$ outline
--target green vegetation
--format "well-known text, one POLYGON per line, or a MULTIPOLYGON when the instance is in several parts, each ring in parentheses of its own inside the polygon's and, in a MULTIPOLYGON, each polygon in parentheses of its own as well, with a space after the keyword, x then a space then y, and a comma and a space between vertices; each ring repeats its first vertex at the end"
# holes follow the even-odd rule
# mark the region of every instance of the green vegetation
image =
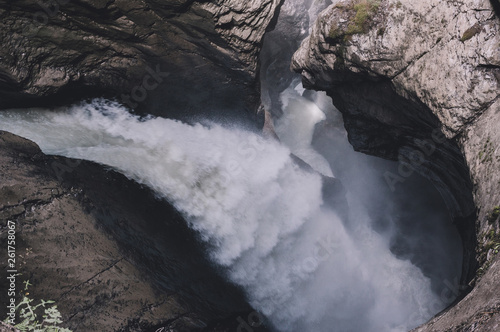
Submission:
MULTIPOLYGON (((31 284, 27 281, 25 281, 24 294, 22 301, 16 306, 16 312, 18 312, 18 317, 22 318, 22 322, 14 326, 21 331, 48 332, 72 332, 71 330, 59 326, 59 324, 63 323, 61 315, 53 301, 48 301, 42 300, 37 305, 33 304, 33 299, 28 298, 28 288, 31 284)), ((8 324, 8 318, 4 321, 8 324)))
POLYGON ((369 23, 373 16, 377 11, 379 7, 379 1, 370 0, 363 0, 353 6, 356 13, 353 20, 350 23, 346 31, 346 35, 351 35, 368 32, 367 31, 369 27, 369 23))
POLYGON ((339 28, 334 25, 332 25, 330 29, 328 37, 333 40, 336 41, 340 41, 345 35, 345 33, 339 28))
POLYGON ((493 161, 493 155, 495 150, 494 146, 489 137, 488 137, 482 149, 479 153, 478 156, 481 163, 489 162, 493 161))
MULTIPOLYGON (((328 37, 334 41, 340 41, 342 40, 347 41, 352 35, 364 33, 368 32, 370 25, 374 16, 378 11, 380 4, 380 0, 357 0, 354 4, 347 7, 342 5, 337 5, 336 8, 349 12, 349 21, 346 29, 345 30, 333 24, 330 29, 328 37)), ((385 28, 380 28, 377 33, 380 37, 385 32, 385 28)))
POLYGON ((491 261, 487 261, 489 262, 486 262, 478 269, 476 274, 476 278, 479 278, 483 276, 490 266, 491 265, 491 261))
POLYGON ((492 230, 485 236, 486 240, 483 247, 486 252, 492 249, 496 251, 495 254, 498 253, 498 249, 500 248, 500 237, 498 236, 497 235, 494 230, 492 230))
MULTIPOLYGON (((500 235, 494 228, 488 232, 482 235, 482 240, 479 245, 478 250, 478 260, 480 267, 477 272, 477 277, 480 278, 488 269, 491 264, 492 260, 491 255, 488 260, 488 253, 492 253, 494 255, 498 254, 500 250, 500 235)), ((495 207, 493 211, 497 210, 500 215, 500 208, 495 207)))
POLYGON ((476 23, 475 25, 469 28, 465 31, 460 39, 461 42, 464 42, 470 39, 477 34, 479 34, 481 30, 481 26, 476 23))
POLYGON ((495 206, 489 214, 488 213, 487 219, 490 224, 493 223, 497 220, 500 215, 500 206, 495 206))

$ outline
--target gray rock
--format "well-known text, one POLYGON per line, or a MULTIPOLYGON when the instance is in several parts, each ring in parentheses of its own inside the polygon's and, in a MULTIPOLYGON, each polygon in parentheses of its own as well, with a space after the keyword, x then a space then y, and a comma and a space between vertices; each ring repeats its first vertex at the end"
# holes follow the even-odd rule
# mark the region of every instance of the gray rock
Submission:
POLYGON ((0 4, 0 37, 2 44, 0 51, 0 108, 50 105, 66 103, 85 97, 102 96, 113 97, 132 108, 150 113, 186 119, 197 116, 247 118, 253 121, 259 102, 257 78, 257 57, 263 35, 275 15, 280 0, 264 0, 244 1, 223 0, 211 2, 187 0, 108 1, 94 0, 52 0, 44 2, 22 1, 11 2, 2 0, 0 4))

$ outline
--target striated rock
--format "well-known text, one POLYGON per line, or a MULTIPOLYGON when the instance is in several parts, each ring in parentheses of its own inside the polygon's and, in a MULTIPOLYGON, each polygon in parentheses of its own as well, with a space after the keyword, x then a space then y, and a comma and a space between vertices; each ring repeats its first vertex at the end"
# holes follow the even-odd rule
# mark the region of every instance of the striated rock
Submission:
MULTIPOLYGON (((300 42, 308 35, 310 20, 309 8, 310 4, 304 1, 285 1, 280 9, 279 18, 273 30, 266 34, 262 49, 260 55, 261 64, 260 69, 261 93, 261 98, 264 109, 268 112, 275 118, 280 118, 283 112, 283 107, 280 95, 292 82, 297 75, 289 70, 290 63, 290 59, 295 51, 300 46, 300 42)), ((322 7, 326 9, 326 2, 322 7)))
POLYGON ((421 1, 398 0, 364 1, 338 0, 320 14, 310 37, 304 41, 292 60, 293 69, 302 74, 304 85, 310 88, 324 90, 331 96, 336 107, 342 112, 351 143, 356 150, 400 161, 399 174, 390 174, 387 180, 395 186, 411 174, 412 169, 431 179, 443 196, 462 236, 464 247, 464 259, 463 282, 478 281, 477 286, 463 301, 435 320, 440 323, 426 325, 418 331, 468 330, 467 326, 477 326, 479 331, 494 331, 493 321, 498 322, 499 295, 487 293, 500 284, 500 276, 487 268, 499 261, 493 249, 500 241, 500 225, 494 210, 500 203, 500 137, 498 131, 500 120, 500 24, 497 1, 477 0, 467 2, 427 0, 421 1), (481 267, 476 275, 476 259, 481 267))
POLYGON ((187 119, 197 116, 246 118, 253 121, 259 104, 257 73, 257 57, 263 35, 275 15, 281 0, 256 0, 243 2, 231 0, 209 2, 188 0, 105 1, 99 0, 55 0, 37 2, 23 1, 0 1, 0 37, 3 46, 0 52, 0 108, 49 105, 67 103, 83 97, 105 96, 115 98, 132 108, 154 114, 187 119))
POLYGON ((202 6, 214 16, 216 31, 227 41, 232 50, 247 63, 247 69, 250 73, 255 74, 257 69, 257 59, 264 34, 272 22, 275 18, 275 14, 283 1, 259 0, 242 1, 238 0, 218 0, 213 2, 205 2, 202 6))
MULTIPOLYGON (((6 221, 13 221, 16 226, 16 268, 20 274, 17 278, 17 292, 19 302, 23 281, 30 280, 29 297, 37 302, 42 299, 56 301, 66 327, 76 331, 155 331, 159 329, 181 331, 216 331, 211 326, 229 327, 238 325, 237 317, 251 311, 239 290, 225 282, 211 266, 193 231, 187 228, 185 221, 167 202, 157 200, 151 192, 121 175, 93 163, 44 155, 34 143, 5 132, 0 133, 0 243, 6 243, 6 221)), ((7 250, 1 250, 0 262, 7 262, 7 250)), ((9 298, 1 296, 0 305, 4 309, 9 298)), ((0 293, 7 294, 6 283, 1 282, 0 293)))
POLYGON ((419 1, 418 4, 405 1, 384 0, 368 8, 368 14, 360 24, 360 34, 356 30, 356 11, 348 1, 337 1, 320 15, 312 37, 305 42, 294 58, 294 65, 311 85, 334 84, 346 80, 339 75, 331 75, 326 79, 318 74, 323 73, 345 71, 344 76, 349 73, 364 74, 373 79, 389 78, 397 94, 412 101, 424 103, 439 120, 448 137, 453 137, 462 131, 467 124, 477 118, 497 99, 500 61, 498 37, 499 24, 489 0, 478 0, 465 3, 455 2, 440 3, 434 0, 419 1))

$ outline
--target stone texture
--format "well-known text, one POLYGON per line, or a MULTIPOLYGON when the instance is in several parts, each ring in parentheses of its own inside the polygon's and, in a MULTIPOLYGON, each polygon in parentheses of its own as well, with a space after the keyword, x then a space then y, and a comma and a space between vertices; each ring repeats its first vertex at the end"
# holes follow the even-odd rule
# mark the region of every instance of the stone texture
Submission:
MULTIPOLYGON (((17 271, 22 274, 17 277, 17 290, 22 290, 24 280, 30 280, 29 297, 36 300, 55 300, 62 315, 64 326, 76 331, 155 331, 162 327, 179 331, 213 331, 212 326, 221 326, 220 330, 237 324, 237 315, 252 311, 239 291, 225 282, 209 263, 196 239, 196 234, 189 230, 181 216, 166 202, 157 200, 151 192, 121 175, 93 163, 43 155, 34 143, 5 132, 0 132, 0 243, 6 244, 6 225, 8 220, 16 223, 16 237, 17 271)), ((7 250, 1 250, 0 257, 3 281, 6 275, 7 250)), ((7 297, 2 296, 0 302, 0 316, 4 319, 7 297)), ((1 282, 0 293, 6 294, 6 283, 1 282)))
MULTIPOLYGON (((364 1, 338 0, 320 14, 309 38, 304 41, 292 60, 293 69, 302 74, 304 86, 327 91, 337 108, 342 112, 351 143, 357 150, 391 159, 399 159, 402 166, 410 166, 433 181, 444 197, 456 222, 464 243, 464 281, 477 282, 476 287, 465 299, 439 318, 439 329, 427 324, 418 331, 493 331, 498 318, 496 309, 499 302, 498 295, 486 300, 492 294, 481 290, 498 287, 500 280, 499 274, 488 268, 497 260, 493 247, 500 242, 500 228, 498 218, 492 218, 492 212, 500 203, 500 159, 498 126, 500 113, 500 24, 497 1, 477 0, 467 2, 428 0, 419 1, 399 0, 364 1), (480 267, 476 275, 476 259, 480 267)), ((405 180, 404 170, 396 174, 395 183, 405 180)))
POLYGON ((497 255, 490 268, 477 285, 465 298, 443 313, 434 318, 426 324, 411 331, 414 332, 470 331, 493 332, 500 330, 500 296, 498 293, 498 289, 500 270, 500 260, 497 255))
POLYGON ((0 1, 0 37, 2 44, 0 51, 0 108, 64 104, 84 97, 103 96, 115 98, 133 108, 150 113, 186 119, 201 115, 213 118, 226 116, 241 119, 254 120, 259 101, 256 73, 261 40, 277 10, 280 0, 260 0, 246 1, 222 0, 210 2, 187 0, 104 1, 100 0, 55 0, 35 2, 34 1, 0 1), (157 69, 160 74, 149 78, 157 69))
POLYGON ((488 0, 478 0, 465 2, 426 0, 417 2, 384 0, 366 21, 366 33, 356 34, 335 40, 331 38, 331 31, 339 30, 338 35, 345 35, 352 21, 355 10, 350 8, 350 1, 337 1, 320 15, 311 39, 306 40, 294 58, 295 66, 312 85, 318 85, 339 82, 339 75, 332 75, 324 81, 322 75, 334 69, 335 61, 343 60, 343 69, 349 72, 367 74, 375 79, 380 78, 390 79, 398 95, 424 103, 440 121, 447 136, 452 137, 461 132, 467 124, 482 114, 498 97, 498 85, 500 69, 499 23, 488 0))

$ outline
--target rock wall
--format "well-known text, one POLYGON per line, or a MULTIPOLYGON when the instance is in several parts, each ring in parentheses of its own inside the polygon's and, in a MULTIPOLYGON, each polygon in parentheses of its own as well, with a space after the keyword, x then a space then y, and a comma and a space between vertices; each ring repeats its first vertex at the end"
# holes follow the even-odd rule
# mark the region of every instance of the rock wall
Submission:
MULTIPOLYGON (((232 331, 237 329, 239 315, 246 317, 251 310, 240 291, 227 283, 211 266, 193 231, 188 229, 184 220, 168 203, 159 200, 148 190, 119 174, 93 163, 44 155, 35 143, 5 132, 0 133, 0 243, 7 244, 7 220, 16 224, 16 267, 19 273, 16 282, 18 304, 25 281, 30 281, 29 297, 37 303, 42 299, 55 301, 62 315, 63 325, 75 331, 156 331, 161 328, 179 331, 223 331, 230 326, 232 331)), ((4 320, 8 297, 2 295, 0 315, 4 320)), ((1 264, 7 263, 7 248, 0 253, 1 264)), ((1 282, 0 293, 7 294, 7 283, 1 282)), ((7 268, 1 265, 3 281, 7 268)))
POLYGON ((456 316, 436 330, 431 323, 418 331, 462 330, 456 328, 468 322, 489 331, 487 322, 496 312, 500 299, 498 295, 478 306, 486 293, 479 294, 479 289, 499 286, 500 278, 487 268, 498 263, 495 247, 500 243, 500 232, 498 207, 500 203, 500 138, 498 128, 500 121, 500 21, 495 12, 497 1, 477 0, 467 2, 428 0, 419 1, 401 0, 338 0, 321 13, 309 38, 304 41, 292 59, 292 68, 302 74, 304 86, 327 91, 337 108, 342 112, 351 143, 357 150, 391 159, 400 160, 399 174, 388 174, 388 184, 395 186, 416 171, 430 178, 443 195, 461 233, 464 244, 464 281, 479 281, 475 290, 468 295, 469 302, 461 302, 443 317, 456 316), (492 314, 482 315, 480 323, 472 313, 479 314, 482 310, 492 314), (480 268, 476 274, 476 260, 480 268))
POLYGON ((104 96, 117 99, 130 107, 144 112, 186 119, 202 115, 214 118, 229 117, 254 120, 259 101, 257 74, 258 58, 262 37, 275 16, 281 0, 255 0, 251 1, 219 0, 211 2, 187 0, 90 0, 10 1, 0 0, 0 37, 2 44, 0 51, 0 108, 65 104, 83 97, 104 96))

